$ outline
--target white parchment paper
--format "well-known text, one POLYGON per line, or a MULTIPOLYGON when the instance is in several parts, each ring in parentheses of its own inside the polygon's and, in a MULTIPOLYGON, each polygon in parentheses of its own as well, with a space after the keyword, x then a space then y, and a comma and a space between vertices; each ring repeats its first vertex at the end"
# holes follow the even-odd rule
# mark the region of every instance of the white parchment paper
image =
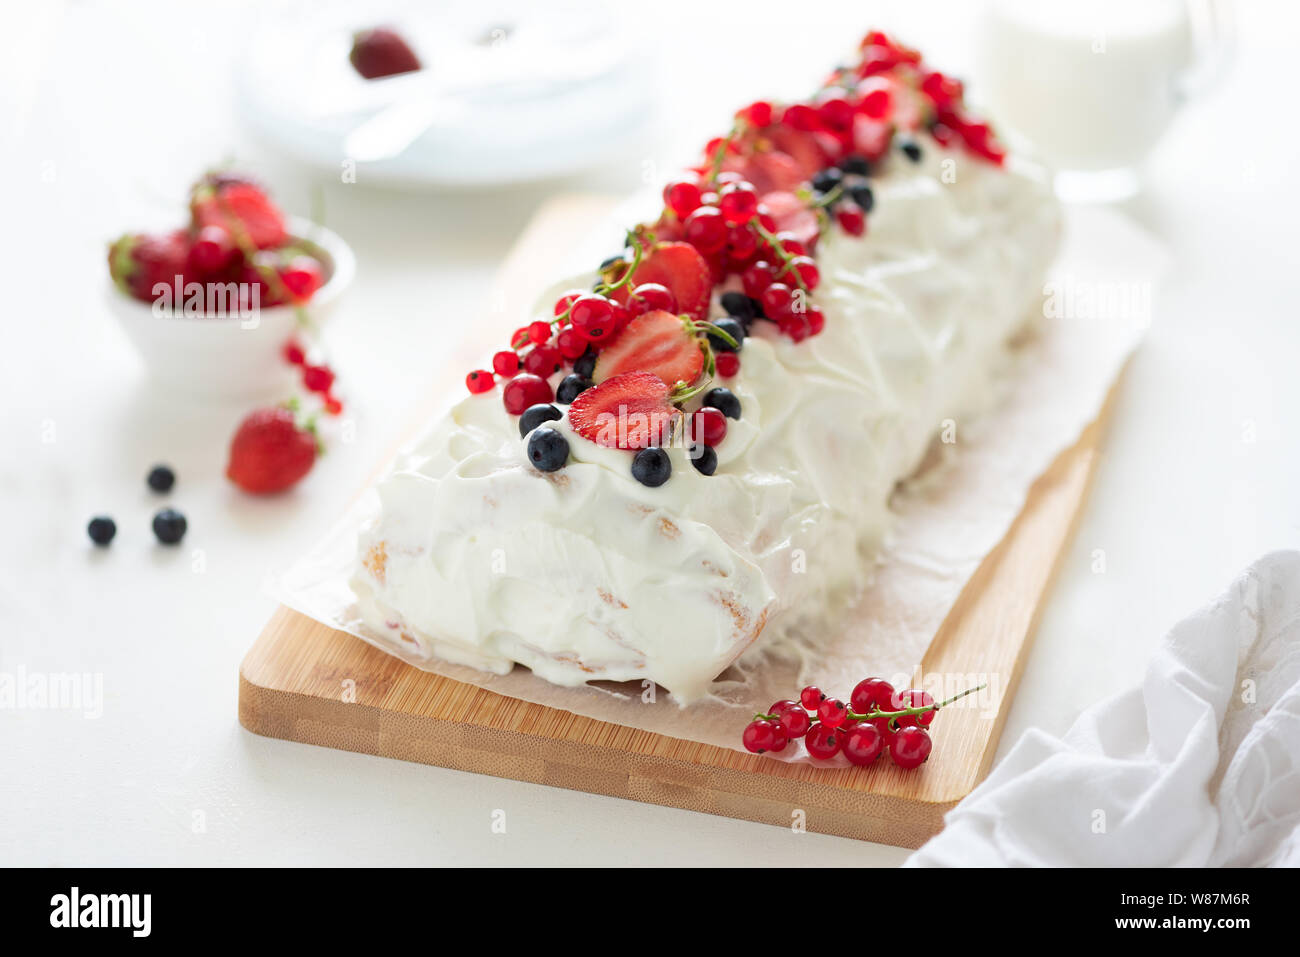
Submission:
MULTIPOLYGON (((348 583, 356 558, 357 530, 378 505, 374 491, 364 494, 327 536, 281 576, 272 591, 283 603, 429 671, 502 694, 613 723, 738 750, 741 731, 751 716, 812 680, 829 693, 845 697, 861 677, 912 675, 960 592, 986 555, 1001 541, 1021 509, 1031 485, 1098 414, 1111 387, 1148 326, 1154 293, 1168 260, 1158 243, 1121 215, 1102 209, 1069 209, 1062 250, 1045 286, 1041 330, 1017 348, 1006 394, 995 409, 974 422, 958 424, 959 436, 928 470, 902 485, 891 502, 897 524, 876 568, 864 573, 864 588, 834 634, 810 637, 797 656, 776 658, 769 652, 751 651, 716 684, 713 696, 682 709, 663 691, 652 697, 639 686, 559 687, 542 680, 521 666, 503 677, 436 660, 415 660, 368 630, 358 617, 348 583)), ((801 744, 780 755, 784 760, 807 760, 801 744)))

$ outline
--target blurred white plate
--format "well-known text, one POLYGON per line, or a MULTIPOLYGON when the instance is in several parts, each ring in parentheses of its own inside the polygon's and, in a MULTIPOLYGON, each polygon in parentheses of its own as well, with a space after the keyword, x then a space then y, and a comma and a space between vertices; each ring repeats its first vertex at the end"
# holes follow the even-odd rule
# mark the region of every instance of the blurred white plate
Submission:
POLYGON ((294 2, 271 10, 251 33, 248 47, 238 62, 236 82, 242 117, 275 148, 311 166, 338 174, 355 161, 358 180, 412 185, 459 186, 522 182, 588 169, 631 148, 652 118, 655 81, 648 61, 616 9, 585 0, 540 3, 521 0, 488 0, 471 6, 446 3, 329 4, 294 2), (353 31, 379 25, 393 26, 408 40, 425 67, 418 72, 374 80, 363 79, 348 62, 353 31), (348 156, 349 136, 364 128, 350 143, 361 154, 383 154, 410 143, 394 155, 373 159, 348 156))

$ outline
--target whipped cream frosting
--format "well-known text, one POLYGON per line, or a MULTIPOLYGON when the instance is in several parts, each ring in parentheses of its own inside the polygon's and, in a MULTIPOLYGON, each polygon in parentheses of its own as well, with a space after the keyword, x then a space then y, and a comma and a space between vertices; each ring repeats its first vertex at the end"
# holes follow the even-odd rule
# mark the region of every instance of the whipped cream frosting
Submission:
MULTIPOLYGON (((712 680, 749 648, 831 625, 843 598, 864 580, 890 524, 889 497, 897 482, 914 472, 945 421, 969 419, 990 403, 1009 340, 1024 324, 1058 245, 1060 215, 1043 172, 1019 160, 999 169, 917 135, 925 150, 920 164, 894 154, 872 179, 876 200, 866 237, 855 238, 831 227, 817 243, 821 282, 815 300, 827 316, 824 333, 797 344, 759 320, 744 344, 740 373, 723 383, 740 398, 743 412, 719 445, 716 474, 700 475, 683 448, 671 448, 672 476, 658 489, 641 485, 631 477, 631 452, 598 446, 571 432, 566 418, 552 424, 569 439, 570 462, 556 473, 541 473, 529 464, 517 420, 504 409, 499 388, 463 399, 402 454, 378 487, 382 511, 361 534, 359 561, 352 583, 366 625, 411 656, 433 656, 503 675, 518 662, 555 684, 573 686, 595 680, 656 682, 684 704, 706 693, 712 680)), ((554 295, 541 297, 535 316, 548 318, 554 295)), ((589 285, 595 274, 556 286, 589 285)))

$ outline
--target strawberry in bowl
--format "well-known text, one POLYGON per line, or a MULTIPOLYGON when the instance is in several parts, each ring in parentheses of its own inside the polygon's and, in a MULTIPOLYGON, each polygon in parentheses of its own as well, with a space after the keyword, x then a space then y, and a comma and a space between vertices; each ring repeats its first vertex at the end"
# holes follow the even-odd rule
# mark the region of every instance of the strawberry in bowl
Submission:
POLYGON ((352 251, 333 233, 308 221, 286 216, 258 183, 242 175, 224 171, 205 174, 191 189, 188 224, 164 234, 128 233, 109 244, 110 308, 154 377, 161 385, 201 396, 231 397, 267 394, 282 386, 294 372, 283 360, 282 349, 300 327, 312 328, 327 316, 354 274, 352 251))

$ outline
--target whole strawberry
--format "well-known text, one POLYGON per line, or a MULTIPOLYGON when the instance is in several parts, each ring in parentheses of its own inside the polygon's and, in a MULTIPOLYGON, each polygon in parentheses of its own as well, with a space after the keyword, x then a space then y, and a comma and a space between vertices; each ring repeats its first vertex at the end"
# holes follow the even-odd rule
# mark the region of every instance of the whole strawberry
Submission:
POLYGON ((196 233, 209 226, 219 226, 233 237, 238 245, 248 242, 259 249, 271 249, 283 245, 288 238, 284 215, 259 185, 237 174, 219 172, 209 174, 194 185, 191 196, 192 227, 196 233))
POLYGON ((275 493, 292 487, 310 471, 319 453, 318 441, 312 424, 300 425, 292 409, 282 406, 257 409, 242 421, 233 438, 226 473, 228 478, 243 490, 255 494, 275 493))
POLYGON ((126 234, 110 245, 108 256, 111 277, 122 289, 134 297, 146 302, 153 302, 155 298, 154 289, 158 283, 173 289, 178 275, 183 288, 186 278, 190 245, 189 233, 183 229, 166 234, 126 234))
POLYGON ((390 28, 378 27, 355 33, 349 59, 359 74, 368 80, 421 70, 421 62, 402 36, 390 28))

